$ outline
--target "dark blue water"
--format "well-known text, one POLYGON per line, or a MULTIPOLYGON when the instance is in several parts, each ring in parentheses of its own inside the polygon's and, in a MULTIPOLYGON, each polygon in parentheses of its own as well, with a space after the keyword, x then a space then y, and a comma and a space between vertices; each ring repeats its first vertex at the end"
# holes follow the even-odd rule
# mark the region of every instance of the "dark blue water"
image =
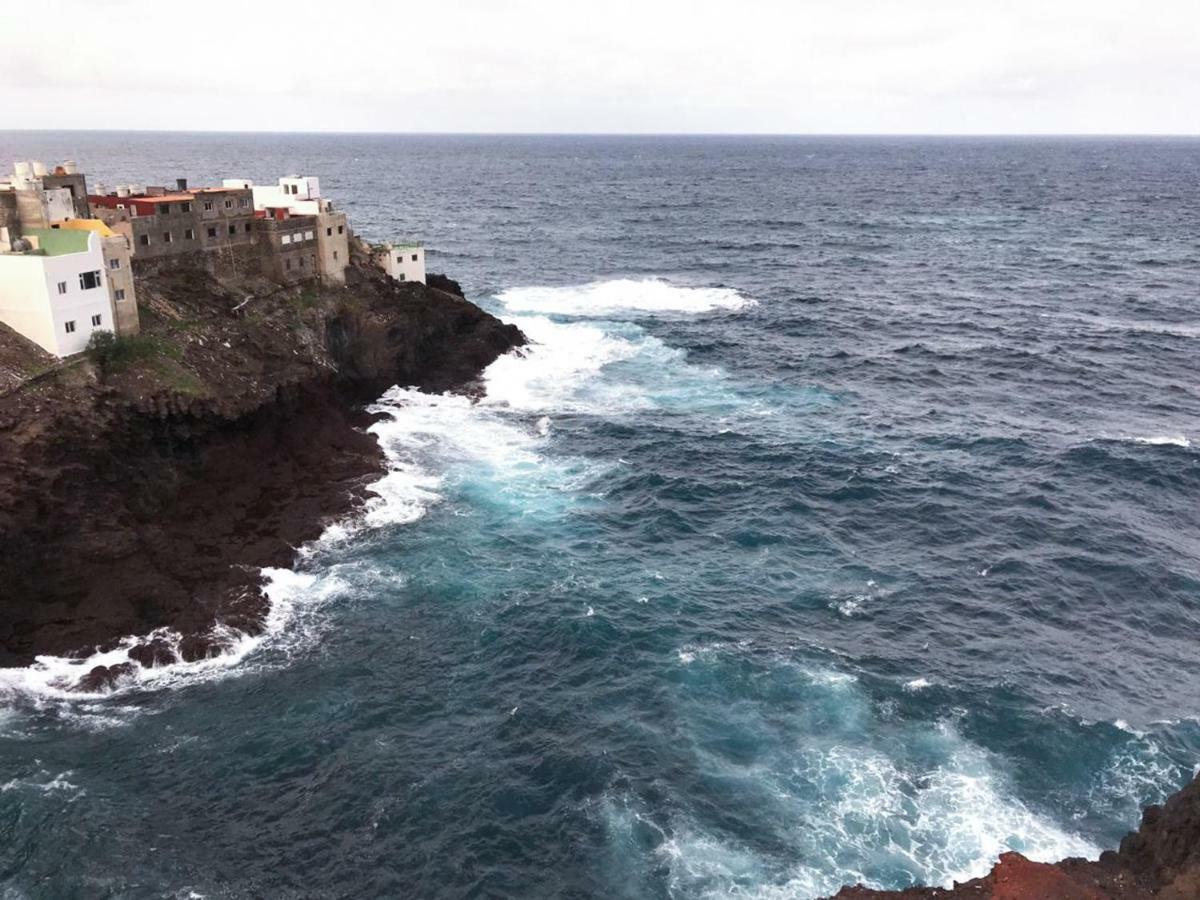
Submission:
POLYGON ((448 271, 488 308, 525 329, 535 346, 492 367, 484 403, 393 390, 377 432, 394 465, 366 519, 331 531, 291 572, 272 572, 275 615, 269 635, 208 666, 148 673, 109 696, 68 700, 52 684, 62 664, 3 673, 5 714, 0 743, 0 874, 13 896, 815 897, 855 879, 889 887, 978 875, 1008 847, 1042 858, 1096 854, 1136 823, 1141 806, 1180 788, 1200 761, 1200 675, 1195 664, 1200 613, 1200 140, 766 139, 198 136, 0 133, 0 158, 73 158, 104 183, 315 173, 365 237, 424 237, 432 269, 448 271))

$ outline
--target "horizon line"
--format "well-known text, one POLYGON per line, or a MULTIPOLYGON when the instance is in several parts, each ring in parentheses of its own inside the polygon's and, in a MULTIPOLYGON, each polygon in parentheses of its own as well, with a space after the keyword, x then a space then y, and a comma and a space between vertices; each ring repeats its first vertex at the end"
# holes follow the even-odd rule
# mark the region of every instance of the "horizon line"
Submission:
POLYGON ((721 132, 687 131, 658 132, 586 131, 369 131, 343 130, 311 131, 258 129, 242 129, 80 128, 25 127, 0 129, 1 134, 55 133, 92 134, 224 134, 257 135, 421 137, 709 137, 818 138, 1132 138, 1200 138, 1200 132, 1051 132, 1047 131, 1011 132, 835 132, 831 131, 795 132, 721 132))

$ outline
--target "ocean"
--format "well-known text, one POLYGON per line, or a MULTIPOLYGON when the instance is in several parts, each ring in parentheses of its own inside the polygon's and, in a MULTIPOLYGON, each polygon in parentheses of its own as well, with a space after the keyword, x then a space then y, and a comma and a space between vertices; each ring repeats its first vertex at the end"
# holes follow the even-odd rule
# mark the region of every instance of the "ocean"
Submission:
POLYGON ((65 660, 0 671, 0 874, 7 897, 393 897, 814 898, 856 881, 889 888, 981 876, 1006 848, 1043 860, 1097 855, 1137 824, 1141 808, 1181 788, 1200 764, 1200 308, 1200 139, 557 137, 137 134, 0 132, 0 159, 76 159, 94 184, 315 174, 365 238, 423 238, 431 268, 459 279, 473 300, 524 330, 532 345, 486 371, 486 399, 424 395, 399 385, 378 400, 376 434, 391 463, 366 513, 303 549, 295 569, 270 572, 271 627, 222 659, 149 671, 108 695, 74 697, 54 686, 65 660))

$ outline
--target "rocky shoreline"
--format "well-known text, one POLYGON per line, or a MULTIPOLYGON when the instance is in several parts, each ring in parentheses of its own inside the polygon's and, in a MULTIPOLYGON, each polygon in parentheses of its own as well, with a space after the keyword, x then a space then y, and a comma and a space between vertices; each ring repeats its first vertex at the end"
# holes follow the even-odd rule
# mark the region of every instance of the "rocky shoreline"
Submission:
MULTIPOLYGON (((84 657, 130 636, 166 630, 131 647, 128 661, 80 672, 72 690, 98 691, 140 666, 197 660, 223 652, 231 629, 247 635, 261 631, 268 606, 258 569, 292 564, 297 548, 361 505, 384 463, 363 407, 395 383, 434 391, 469 390, 489 362, 525 341, 521 333, 465 300, 455 282, 432 276, 429 286, 388 279, 361 246, 355 248, 345 285, 281 287, 257 276, 219 277, 199 258, 138 265, 143 330, 134 360, 78 359, 0 394, 0 537, 6 549, 0 560, 0 667, 27 666, 39 655, 84 657)), ((37 364, 34 350, 8 331, 0 335, 0 357, 37 364)))
POLYGON ((1122 840, 1119 849, 1107 851, 1096 861, 1070 859, 1051 864, 1033 862, 1017 853, 1005 853, 987 876, 948 888, 912 888, 901 891, 880 891, 858 886, 845 888, 830 900, 1009 900, 1142 900, 1147 897, 1162 900, 1197 900, 1200 896, 1200 773, 1192 782, 1159 806, 1145 809, 1140 827, 1122 840))

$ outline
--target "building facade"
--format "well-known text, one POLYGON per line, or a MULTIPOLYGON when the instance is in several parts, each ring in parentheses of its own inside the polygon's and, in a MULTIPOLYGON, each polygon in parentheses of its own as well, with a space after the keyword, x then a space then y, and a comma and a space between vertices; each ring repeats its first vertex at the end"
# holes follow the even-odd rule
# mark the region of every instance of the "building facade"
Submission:
POLYGON ((256 223, 259 240, 263 251, 264 274, 283 284, 293 284, 319 277, 319 246, 317 237, 318 217, 311 215, 292 215, 285 210, 273 210, 273 215, 260 217, 256 223))
POLYGON ((94 230, 25 229, 16 249, 0 255, 0 320, 50 353, 62 357, 82 352, 95 331, 113 331, 114 324, 101 236, 94 230))
POLYGON ((52 227, 60 229, 93 231, 100 235, 102 252, 111 308, 111 319, 115 333, 119 336, 135 335, 140 331, 135 282, 133 275, 131 250, 126 236, 113 231, 99 219, 74 219, 52 227))
POLYGON ((374 254, 376 260, 393 279, 403 282, 417 281, 423 284, 426 283, 425 252, 422 245, 413 243, 397 244, 388 243, 380 247, 376 248, 374 254))

